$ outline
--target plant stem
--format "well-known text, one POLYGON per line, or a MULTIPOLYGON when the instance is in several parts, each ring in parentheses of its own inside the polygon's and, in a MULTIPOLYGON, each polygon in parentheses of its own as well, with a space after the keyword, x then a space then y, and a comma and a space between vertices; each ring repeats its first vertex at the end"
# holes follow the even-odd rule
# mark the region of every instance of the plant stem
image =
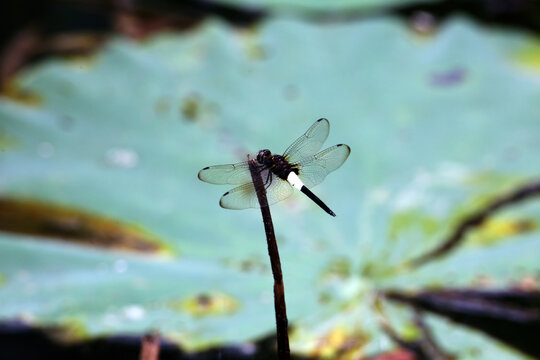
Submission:
POLYGON ((540 292, 509 287, 505 289, 479 289, 475 288, 445 289, 412 293, 408 291, 387 291, 381 294, 388 300, 408 305, 418 312, 427 312, 441 316, 453 322, 484 333, 536 359, 540 359, 540 348, 538 338, 540 331, 540 292))
POLYGON ((502 208, 526 200, 535 196, 540 196, 540 181, 536 181, 525 184, 515 189, 511 192, 499 198, 488 204, 483 208, 462 220, 455 230, 451 234, 448 238, 443 241, 440 245, 428 252, 409 262, 409 266, 417 267, 447 254, 461 243, 467 233, 471 230, 479 226, 490 216, 502 208))
POLYGON ((250 158, 249 165, 252 179, 257 195, 261 210, 267 241, 268 249, 274 281, 274 299, 277 337, 278 359, 282 360, 286 360, 290 359, 290 354, 288 334, 288 322, 286 312, 286 306, 284 294, 284 287, 282 275, 280 259, 276 240, 270 211, 266 195, 266 190, 258 168, 256 160, 250 158))
POLYGON ((157 333, 149 333, 142 338, 141 347, 141 351, 140 355, 139 360, 158 360, 159 356, 160 346, 160 335, 157 333))

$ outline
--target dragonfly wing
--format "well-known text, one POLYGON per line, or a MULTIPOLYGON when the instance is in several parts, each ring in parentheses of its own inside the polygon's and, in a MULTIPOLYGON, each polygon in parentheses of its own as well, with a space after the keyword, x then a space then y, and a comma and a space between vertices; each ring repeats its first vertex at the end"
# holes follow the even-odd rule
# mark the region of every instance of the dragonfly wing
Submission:
POLYGON ((251 181, 251 177, 248 162, 244 161, 236 164, 219 165, 207 167, 199 171, 198 178, 203 181, 213 184, 226 184, 235 185, 244 184, 251 181))
POLYGON ((323 118, 316 121, 306 132, 306 133, 299 138, 285 150, 284 155, 289 162, 297 162, 304 158, 312 156, 318 151, 319 151, 327 138, 329 133, 329 121, 323 118))
POLYGON ((267 194, 268 204, 271 205, 283 200, 287 198, 292 195, 294 191, 292 186, 286 181, 281 179, 274 175, 272 175, 272 182, 266 190, 267 194))
MULTIPOLYGON (((229 209, 235 209, 258 208, 260 207, 255 189, 254 184, 250 182, 233 189, 223 195, 220 200, 220 206, 229 209)), ((267 189, 266 188, 268 204, 271 205, 280 201, 290 196, 293 192, 293 188, 288 182, 283 180, 272 174, 271 182, 267 189)), ((263 173, 263 181, 265 179, 263 173)))
POLYGON ((339 144, 326 149, 316 154, 302 160, 297 163, 299 170, 299 176, 306 187, 310 188, 322 182, 328 174, 339 168, 347 159, 351 151, 349 146, 344 144, 339 144))

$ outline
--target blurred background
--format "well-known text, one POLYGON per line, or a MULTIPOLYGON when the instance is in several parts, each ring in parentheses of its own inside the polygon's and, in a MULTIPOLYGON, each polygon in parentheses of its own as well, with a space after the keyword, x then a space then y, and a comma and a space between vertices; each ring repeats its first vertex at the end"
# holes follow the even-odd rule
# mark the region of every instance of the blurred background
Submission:
POLYGON ((210 185, 197 180, 197 172, 205 166, 237 162, 264 147, 280 154, 318 118, 328 118, 332 127, 326 146, 344 142, 353 149, 347 162, 313 191, 338 214, 333 219, 299 193, 271 207, 283 268, 293 359, 539 359, 540 307, 540 202, 532 196, 540 194, 540 2, 520 0, 342 0, 336 1, 266 0, 152 1, 140 0, 9 1, 2 4, 0 75, 0 359, 138 359, 141 336, 154 331, 162 335, 161 359, 268 359, 276 357, 272 277, 259 210, 228 211, 218 206, 219 197, 232 187, 210 185), (494 212, 485 212, 496 201, 504 203, 494 212))

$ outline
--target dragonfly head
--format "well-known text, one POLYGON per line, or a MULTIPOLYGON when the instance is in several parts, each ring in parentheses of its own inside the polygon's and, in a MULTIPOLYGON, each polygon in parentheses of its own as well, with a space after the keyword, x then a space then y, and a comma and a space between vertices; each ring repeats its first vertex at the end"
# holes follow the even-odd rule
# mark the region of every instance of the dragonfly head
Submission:
POLYGON ((271 153, 270 150, 266 149, 262 150, 260 150, 257 156, 257 160, 260 164, 264 164, 266 160, 270 158, 271 157, 271 153))

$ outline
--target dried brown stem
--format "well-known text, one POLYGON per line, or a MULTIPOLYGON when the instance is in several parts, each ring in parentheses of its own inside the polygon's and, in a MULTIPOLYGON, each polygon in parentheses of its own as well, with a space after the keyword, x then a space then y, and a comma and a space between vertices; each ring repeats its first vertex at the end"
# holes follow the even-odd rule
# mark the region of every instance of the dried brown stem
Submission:
POLYGON ((417 267, 447 254, 461 243, 469 231, 481 225, 491 215, 503 208, 536 196, 540 196, 540 180, 523 185, 509 193, 497 199, 478 211, 465 218, 457 227, 453 233, 438 246, 430 251, 409 262, 409 266, 417 267))
POLYGON ((385 334, 397 345, 413 354, 414 354, 416 360, 448 360, 453 358, 446 354, 436 342, 432 335, 431 331, 423 321, 422 315, 419 311, 415 311, 415 323, 420 331, 420 336, 414 340, 407 340, 402 337, 393 329, 382 308, 381 304, 382 296, 386 294, 380 293, 375 299, 373 310, 375 311, 379 325, 385 334))
POLYGON ((387 291, 382 294, 388 300, 408 305, 417 311, 428 312, 444 317, 456 323, 484 333, 535 358, 540 359, 540 348, 538 344, 538 335, 540 331, 540 291, 526 291, 512 288, 502 289, 480 290, 474 288, 464 289, 447 289, 414 293, 399 291, 387 291))
POLYGON ((141 351, 139 359, 142 360, 159 360, 160 342, 160 337, 158 333, 151 333, 146 335, 142 338, 141 345, 141 351))
POLYGON ((286 311, 286 306, 284 294, 284 287, 279 254, 276 240, 270 211, 266 195, 266 190, 255 160, 249 159, 249 166, 253 182, 261 209, 267 241, 269 254, 274 281, 274 299, 277 337, 278 359, 282 360, 286 360, 290 359, 290 354, 288 334, 288 323, 286 311))

